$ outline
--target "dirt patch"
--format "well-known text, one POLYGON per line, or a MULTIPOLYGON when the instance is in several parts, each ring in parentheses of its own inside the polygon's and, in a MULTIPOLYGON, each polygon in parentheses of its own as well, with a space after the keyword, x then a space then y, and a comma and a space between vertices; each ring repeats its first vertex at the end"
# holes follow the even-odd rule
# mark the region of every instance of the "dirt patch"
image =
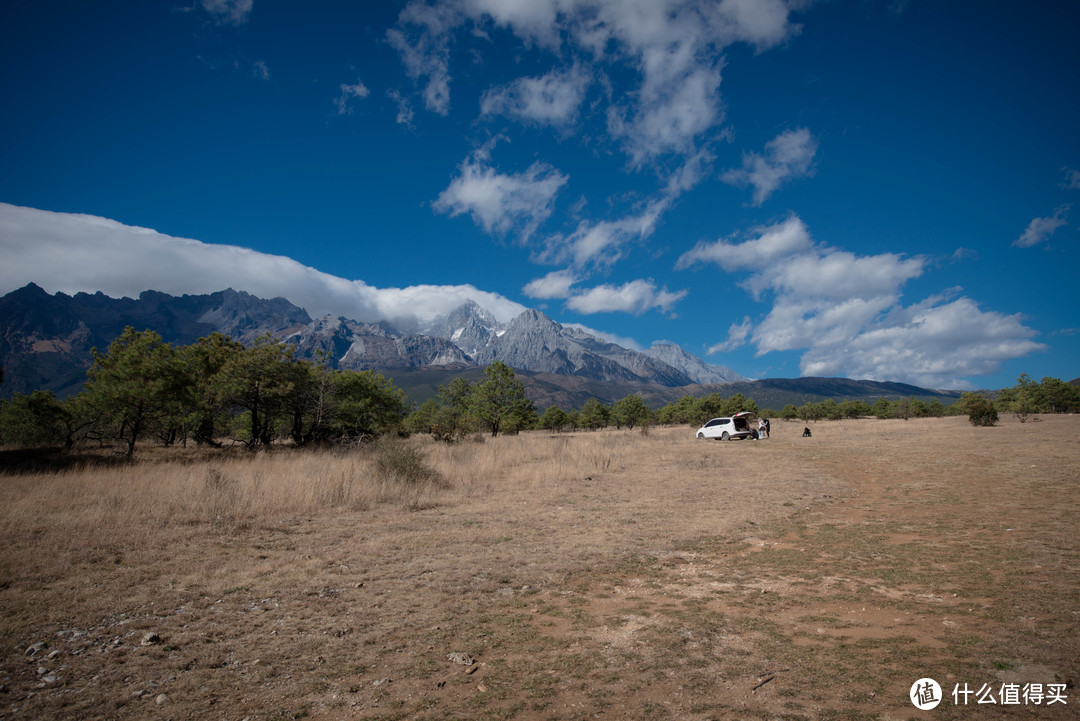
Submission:
MULTIPOLYGON (((974 429, 963 419, 818 423, 811 438, 800 438, 801 425, 777 423, 769 441, 698 442, 686 428, 550 436, 531 434, 448 447, 418 442, 451 486, 415 512, 389 502, 356 508, 330 502, 262 513, 224 527, 183 506, 183 491, 174 491, 175 517, 148 508, 152 529, 97 509, 90 527, 75 516, 18 510, 32 491, 81 483, 77 469, 55 475, 3 476, 0 582, 0 718, 496 719, 902 719, 926 717, 907 698, 912 682, 927 675, 939 681, 946 696, 935 718, 1074 718, 1080 645, 1079 416, 974 429), (953 688, 1015 683, 1065 684, 1066 704, 956 705, 953 688)), ((259 471, 303 484, 344 470, 281 459, 259 471)), ((263 487, 245 479, 236 502, 263 487)), ((147 465, 146 485, 163 476, 161 465, 147 465)))

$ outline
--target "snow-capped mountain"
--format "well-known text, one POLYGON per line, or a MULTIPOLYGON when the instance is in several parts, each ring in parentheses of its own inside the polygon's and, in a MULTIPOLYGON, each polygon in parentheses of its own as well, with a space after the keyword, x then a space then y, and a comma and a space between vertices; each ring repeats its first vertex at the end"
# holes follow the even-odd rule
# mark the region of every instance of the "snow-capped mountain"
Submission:
POLYGON ((676 368, 641 353, 598 338, 579 329, 559 324, 543 313, 532 309, 524 311, 505 325, 497 323, 493 315, 472 302, 453 310, 441 327, 445 337, 467 353, 478 364, 487 365, 495 361, 501 361, 512 367, 531 371, 567 375, 578 375, 598 380, 646 381, 671 386, 684 385, 694 382, 689 376, 676 368))
POLYGON ((446 316, 433 323, 424 329, 425 334, 443 338, 450 341, 470 357, 474 359, 479 357, 485 349, 494 344, 499 336, 507 330, 506 324, 501 324, 492 313, 471 300, 455 309, 446 316))
POLYGON ((312 320, 305 311, 282 298, 267 300, 230 289, 207 295, 177 297, 149 290, 135 298, 114 299, 102 294, 51 295, 32 284, 0 298, 0 361, 4 370, 3 394, 49 388, 64 394, 79 389, 91 362, 90 347, 105 348, 127 325, 154 330, 167 342, 183 346, 217 331, 249 344, 265 333, 294 345, 298 358, 326 358, 333 367, 357 370, 380 370, 485 366, 497 360, 523 371, 578 376, 593 380, 659 384, 668 387, 744 379, 727 368, 707 365, 670 343, 642 353, 596 337, 576 327, 564 326, 538 310, 527 310, 506 323, 500 323, 491 312, 469 301, 417 333, 404 333, 387 322, 367 323, 330 315, 312 320))
POLYGON ((286 337, 286 341, 296 345, 298 357, 315 358, 324 353, 333 367, 354 370, 471 364, 469 357, 453 344, 441 338, 425 335, 402 334, 387 323, 369 324, 329 315, 314 320, 299 331, 286 337))

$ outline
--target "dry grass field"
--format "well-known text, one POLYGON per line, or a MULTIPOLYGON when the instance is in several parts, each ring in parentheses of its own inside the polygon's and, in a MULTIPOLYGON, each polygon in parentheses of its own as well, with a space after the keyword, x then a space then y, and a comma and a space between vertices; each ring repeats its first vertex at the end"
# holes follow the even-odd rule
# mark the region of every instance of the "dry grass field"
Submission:
POLYGON ((1022 425, 1008 417, 995 428, 972 428, 965 418, 817 423, 812 438, 800 438, 802 424, 776 422, 769 441, 698 442, 688 428, 565 434, 532 433, 445 446, 420 437, 407 440, 439 473, 410 486, 380 471, 378 450, 163 455, 147 447, 133 465, 82 464, 52 473, 0 473, 0 718, 83 719, 882 719, 1077 718, 1080 661, 1080 416, 1046 416, 1022 425), (1066 704, 954 705, 953 688, 1014 683, 1066 684, 1066 704), (911 683, 925 675, 940 681, 947 699, 933 712, 918 711, 907 698, 911 683))

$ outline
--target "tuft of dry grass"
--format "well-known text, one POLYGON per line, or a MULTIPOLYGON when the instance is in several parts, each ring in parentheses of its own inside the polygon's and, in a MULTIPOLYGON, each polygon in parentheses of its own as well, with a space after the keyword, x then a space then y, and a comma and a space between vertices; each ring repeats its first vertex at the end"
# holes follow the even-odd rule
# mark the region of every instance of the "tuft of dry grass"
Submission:
POLYGON ((428 463, 424 451, 415 443, 391 436, 386 436, 376 441, 373 453, 374 472, 378 485, 377 497, 380 502, 395 501, 409 510, 420 510, 434 506, 431 494, 451 487, 449 483, 439 471, 428 463))

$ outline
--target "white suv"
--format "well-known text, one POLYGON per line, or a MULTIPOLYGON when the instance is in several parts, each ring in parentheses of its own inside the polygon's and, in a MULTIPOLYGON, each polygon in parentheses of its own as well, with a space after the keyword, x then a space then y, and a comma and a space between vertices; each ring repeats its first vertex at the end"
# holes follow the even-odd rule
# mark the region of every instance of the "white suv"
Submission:
POLYGON ((728 440, 736 438, 742 439, 749 437, 753 439, 758 439, 758 430, 750 426, 749 420, 754 414, 750 412, 740 412, 731 417, 715 418, 709 421, 696 432, 697 439, 713 438, 721 440, 728 440))

